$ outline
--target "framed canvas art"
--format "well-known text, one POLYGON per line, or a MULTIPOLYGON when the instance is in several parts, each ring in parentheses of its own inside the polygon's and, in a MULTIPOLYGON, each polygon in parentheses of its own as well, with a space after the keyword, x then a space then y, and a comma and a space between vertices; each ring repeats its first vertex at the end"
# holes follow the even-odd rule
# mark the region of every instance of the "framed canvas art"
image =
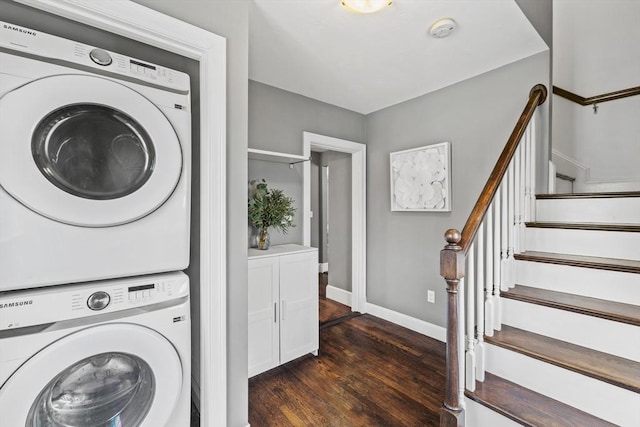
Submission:
POLYGON ((451 142, 443 142, 427 146, 390 153, 391 211, 446 212, 451 211, 451 142))

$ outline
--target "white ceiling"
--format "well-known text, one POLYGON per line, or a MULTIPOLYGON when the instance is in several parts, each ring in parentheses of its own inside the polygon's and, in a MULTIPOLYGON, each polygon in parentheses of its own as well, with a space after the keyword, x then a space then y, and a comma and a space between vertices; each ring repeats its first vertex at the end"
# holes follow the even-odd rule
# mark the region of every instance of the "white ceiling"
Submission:
POLYGON ((251 0, 249 42, 249 75, 250 79, 365 114, 411 99, 532 55, 547 49, 546 45, 513 0, 395 0, 391 6, 375 14, 355 14, 342 7, 339 0, 251 0), (444 17, 454 18, 459 26, 452 35, 444 39, 433 39, 428 32, 433 22, 444 17))

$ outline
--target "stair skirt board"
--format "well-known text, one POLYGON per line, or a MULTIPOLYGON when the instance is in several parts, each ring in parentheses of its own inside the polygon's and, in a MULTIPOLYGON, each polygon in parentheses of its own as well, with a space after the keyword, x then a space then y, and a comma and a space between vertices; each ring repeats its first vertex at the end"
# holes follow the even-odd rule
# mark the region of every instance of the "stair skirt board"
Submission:
POLYGON ((522 425, 465 396, 465 420, 467 426, 484 427, 518 427, 522 425))
POLYGON ((640 197, 624 197, 620 198, 573 199, 560 199, 536 200, 536 221, 594 223, 607 223, 640 224, 640 197))
POLYGON ((502 322, 507 325, 578 345, 614 355, 635 361, 640 362, 640 327, 585 315, 514 300, 502 298, 502 322))
POLYGON ((640 425, 640 394, 573 372, 503 348, 486 343, 486 370, 505 379, 591 414, 595 416, 624 427, 635 427, 640 425))
POLYGON ((516 260, 515 264, 516 276, 515 283, 545 289, 619 302, 640 305, 640 274, 592 269, 526 261, 516 260))
POLYGON ((640 233, 634 232, 617 232, 594 230, 559 229, 545 228, 530 228, 526 229, 525 238, 527 251, 535 251, 578 255, 636 260, 640 259, 640 233))

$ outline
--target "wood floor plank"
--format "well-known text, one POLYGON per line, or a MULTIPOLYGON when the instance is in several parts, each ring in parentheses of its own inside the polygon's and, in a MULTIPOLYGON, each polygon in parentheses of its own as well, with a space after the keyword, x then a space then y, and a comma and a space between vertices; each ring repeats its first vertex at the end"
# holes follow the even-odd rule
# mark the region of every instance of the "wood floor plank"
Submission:
POLYGON ((319 273, 319 322, 321 326, 325 325, 347 316, 352 315, 351 307, 327 298, 326 295, 326 288, 328 284, 328 273, 319 273))
POLYGON ((611 427, 615 425, 557 401, 520 386, 490 373, 486 373, 484 382, 477 382, 476 391, 464 393, 471 399, 527 427, 611 427))
POLYGON ((524 354, 543 361, 635 392, 640 394, 640 363, 634 361, 551 338, 509 326, 503 325, 501 331, 495 331, 493 337, 485 337, 486 342, 524 354))
POLYGON ((515 287, 501 293, 502 297, 559 309, 629 324, 633 325, 640 326, 640 306, 588 297, 573 294, 554 291, 521 285, 516 285, 515 287))
POLYGON ((374 426, 437 426, 439 422, 439 410, 444 399, 445 387, 445 344, 369 315, 362 315, 321 330, 319 355, 304 357, 249 379, 249 420, 252 427, 269 426, 329 426, 333 427, 374 426))

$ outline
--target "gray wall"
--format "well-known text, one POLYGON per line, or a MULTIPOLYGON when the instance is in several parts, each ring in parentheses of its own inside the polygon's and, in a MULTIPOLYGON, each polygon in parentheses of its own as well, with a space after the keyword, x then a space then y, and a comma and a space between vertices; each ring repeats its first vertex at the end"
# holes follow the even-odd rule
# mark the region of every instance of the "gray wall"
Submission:
POLYGON ((247 313, 247 275, 246 216, 247 145, 248 51, 248 8, 246 0, 219 0, 215 1, 197 0, 135 0, 139 3, 217 34, 227 39, 227 177, 227 302, 228 341, 227 351, 228 411, 228 427, 244 426, 248 424, 247 313))
MULTIPOLYGON (((303 244, 303 228, 301 224, 302 213, 303 193, 302 178, 303 180, 303 168, 302 163, 295 164, 291 169, 287 163, 282 163, 250 159, 248 169, 249 183, 253 180, 260 182, 265 179, 270 189, 279 189, 283 191, 286 196, 293 198, 295 203, 296 211, 294 215, 294 223, 295 227, 289 229, 288 234, 283 234, 280 230, 272 227, 269 230, 270 244, 275 245, 288 243, 303 244)), ((249 239, 249 247, 256 247, 258 230, 249 225, 248 227, 249 239)))
MULTIPOLYGON (((366 123, 367 145, 367 301, 443 327, 446 323, 445 283, 439 274, 439 252, 444 246, 443 232, 449 228, 462 228, 490 172, 526 103, 530 89, 534 84, 543 83, 548 86, 549 74, 549 53, 545 52, 440 90, 368 115, 366 123), (436 143, 449 140, 452 145, 452 183, 453 211, 448 213, 390 212, 389 177, 389 152, 397 151, 436 143), (436 304, 426 302, 427 289, 436 291, 436 304)), ((546 153, 547 147, 540 147, 546 153)))
POLYGON ((551 49, 553 46, 553 24, 552 26, 553 7, 552 0, 515 0, 517 4, 545 42, 551 49))
POLYGON ((303 146, 302 141, 304 131, 360 142, 364 140, 364 116, 361 114, 257 82, 249 81, 249 147, 259 149, 301 155, 303 146))
MULTIPOLYGON (((249 81, 249 147, 259 149, 284 153, 302 155, 303 132, 310 132, 358 142, 364 141, 364 115, 254 81, 249 81)), ((293 222, 298 225, 285 236, 277 231, 270 232, 271 244, 296 243, 300 245, 303 241, 303 231, 301 225, 302 203, 302 168, 301 163, 290 169, 288 164, 254 160, 249 160, 248 181, 252 179, 265 179, 269 185, 286 190, 285 194, 295 199, 296 215, 293 222)))

